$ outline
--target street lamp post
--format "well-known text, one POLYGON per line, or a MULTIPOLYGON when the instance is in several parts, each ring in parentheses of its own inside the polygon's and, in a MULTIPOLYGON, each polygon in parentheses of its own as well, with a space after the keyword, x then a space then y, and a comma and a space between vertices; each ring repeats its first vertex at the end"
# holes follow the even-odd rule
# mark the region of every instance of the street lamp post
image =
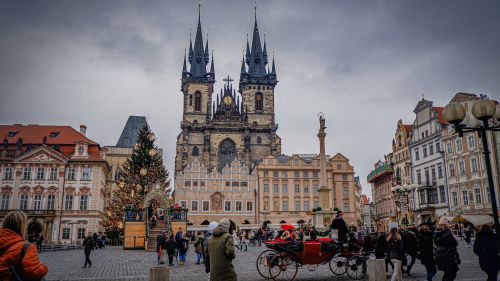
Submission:
POLYGON ((500 223, 498 215, 498 209, 490 159, 490 154, 487 137, 487 131, 500 131, 500 104, 495 105, 495 103, 482 94, 481 98, 474 102, 472 109, 472 115, 477 119, 481 121, 481 124, 476 126, 468 126, 462 123, 465 117, 466 113, 465 107, 461 103, 455 102, 449 103, 445 108, 443 113, 444 117, 449 123, 453 124, 456 132, 458 133, 459 137, 462 137, 464 132, 478 132, 481 139, 482 139, 483 151, 490 192, 496 240, 497 254, 500 253, 500 223))

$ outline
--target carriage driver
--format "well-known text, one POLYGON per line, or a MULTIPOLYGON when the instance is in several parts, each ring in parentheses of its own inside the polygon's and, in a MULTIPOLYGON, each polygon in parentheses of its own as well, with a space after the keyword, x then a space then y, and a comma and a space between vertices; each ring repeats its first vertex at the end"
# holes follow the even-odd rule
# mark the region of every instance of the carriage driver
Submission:
POLYGON ((349 233, 347 225, 343 218, 343 212, 339 210, 336 215, 336 216, 332 221, 331 228, 338 231, 338 238, 339 242, 344 243, 348 242, 348 233, 349 233))

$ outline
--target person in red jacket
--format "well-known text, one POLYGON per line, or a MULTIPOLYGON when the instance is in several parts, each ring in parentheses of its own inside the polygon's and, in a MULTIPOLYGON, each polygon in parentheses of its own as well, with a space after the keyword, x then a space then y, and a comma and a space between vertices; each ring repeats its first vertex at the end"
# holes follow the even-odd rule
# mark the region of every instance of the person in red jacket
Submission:
POLYGON ((11 266, 19 265, 19 269, 18 273, 22 276, 23 280, 40 280, 47 274, 48 270, 46 266, 40 262, 37 252, 37 248, 35 244, 31 244, 27 247, 23 258, 20 257, 23 248, 26 243, 24 236, 24 231, 26 228, 26 223, 27 219, 25 214, 20 211, 11 211, 4 217, 2 228, 0 228, 0 280, 10 281, 14 280, 12 275, 11 266))

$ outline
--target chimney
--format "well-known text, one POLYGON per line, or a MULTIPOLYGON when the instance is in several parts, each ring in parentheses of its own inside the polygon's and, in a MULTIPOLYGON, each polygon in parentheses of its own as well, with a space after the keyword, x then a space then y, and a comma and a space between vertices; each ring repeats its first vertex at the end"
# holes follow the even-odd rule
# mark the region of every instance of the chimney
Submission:
POLYGON ((85 125, 80 125, 80 132, 83 136, 87 136, 86 135, 87 126, 85 125))

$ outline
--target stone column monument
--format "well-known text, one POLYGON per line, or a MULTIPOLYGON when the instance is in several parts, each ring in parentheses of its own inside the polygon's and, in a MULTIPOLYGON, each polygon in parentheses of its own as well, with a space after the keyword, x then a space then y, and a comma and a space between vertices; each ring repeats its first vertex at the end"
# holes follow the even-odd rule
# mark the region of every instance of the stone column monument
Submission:
POLYGON ((326 161, 325 150, 325 139, 326 135, 325 130, 326 128, 324 115, 320 112, 319 117, 320 128, 317 135, 319 140, 320 150, 319 159, 320 157, 320 185, 318 189, 321 210, 314 212, 313 222, 315 226, 319 227, 323 227, 330 224, 332 217, 333 213, 331 203, 332 199, 331 192, 330 194, 331 189, 327 183, 326 161))

